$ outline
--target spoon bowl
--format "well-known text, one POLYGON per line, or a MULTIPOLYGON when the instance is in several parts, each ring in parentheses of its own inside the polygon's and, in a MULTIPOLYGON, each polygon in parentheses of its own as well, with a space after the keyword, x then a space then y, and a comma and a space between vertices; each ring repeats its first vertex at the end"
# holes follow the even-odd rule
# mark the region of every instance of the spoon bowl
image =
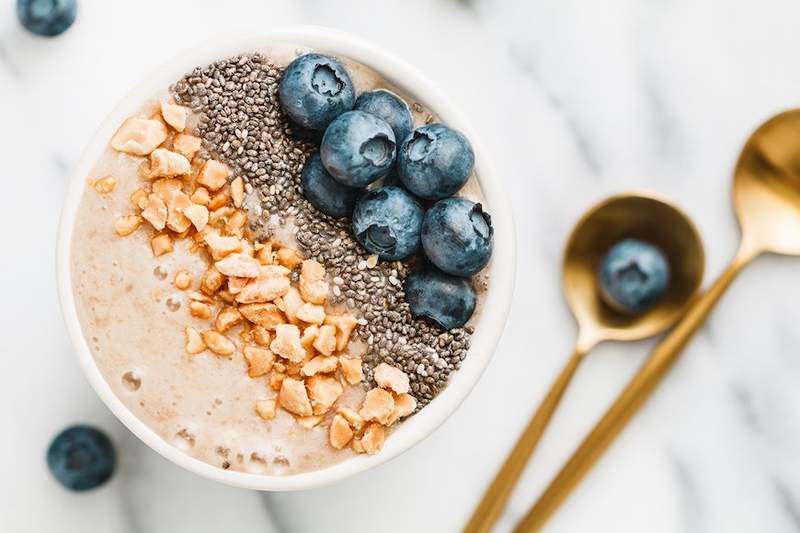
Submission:
POLYGON ((734 204, 743 235, 743 244, 751 246, 760 252, 770 252, 788 255, 800 255, 800 110, 796 109, 774 116, 758 128, 747 141, 741 153, 734 172, 734 204))
POLYGON ((580 335, 585 343, 592 344, 602 340, 636 340, 654 335, 670 326, 686 309, 701 284, 704 270, 704 253, 701 239, 695 226, 683 212, 671 203, 654 195, 639 193, 612 196, 593 207, 579 220, 568 240, 563 257, 563 287, 567 301, 578 323, 580 335), (667 291, 653 308, 637 314, 624 314, 608 306, 600 296, 598 270, 603 257, 613 245, 627 238, 635 238, 653 244, 662 250, 669 264, 671 275, 667 291))

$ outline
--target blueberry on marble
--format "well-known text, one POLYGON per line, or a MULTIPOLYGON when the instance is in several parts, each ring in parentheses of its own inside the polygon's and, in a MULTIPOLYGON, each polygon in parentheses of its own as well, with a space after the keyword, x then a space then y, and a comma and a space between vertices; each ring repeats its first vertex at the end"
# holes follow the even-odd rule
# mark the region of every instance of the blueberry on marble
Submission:
POLYGON ((630 314, 642 313, 656 304, 666 291, 670 278, 669 264, 659 248, 651 244, 635 239, 625 239, 612 247, 603 258, 600 267, 600 287, 603 298, 613 309, 630 314))
POLYGON ((413 273, 407 277, 405 286, 406 300, 409 305, 411 313, 414 318, 425 317, 435 322, 447 331, 464 325, 473 314, 476 303, 475 291, 467 279, 449 275, 434 269, 430 269, 420 272, 413 273))
POLYGON ((398 153, 398 173, 403 184, 414 194, 423 199, 436 200, 451 196, 457 192, 464 185, 472 171, 474 164, 474 152, 469 142, 463 134, 445 125, 436 123, 417 128, 409 137, 404 139, 398 153))
POLYGON ((385 260, 399 260, 407 257, 417 251, 420 245, 420 234, 424 212, 417 200, 401 187, 390 186, 379 188, 368 192, 358 199, 352 217, 352 224, 355 237, 364 248, 385 260))
POLYGON ((322 163, 318 152, 308 157, 301 174, 301 182, 304 196, 310 203, 320 211, 334 218, 342 218, 351 214, 360 190, 343 185, 337 181, 327 172, 322 163))
POLYGON ((349 111, 336 118, 327 128, 321 142, 320 153, 323 164, 329 173, 339 182, 350 187, 363 188, 388 174, 392 169, 395 159, 396 146, 394 134, 389 124, 379 117, 360 111, 349 111))
POLYGON ((432 263, 448 274, 466 277, 474 274, 486 266, 492 254, 493 240, 493 230, 489 215, 483 211, 482 206, 463 198, 454 197, 438 201, 426 212, 422 226, 421 241, 425 254, 432 263))
POLYGON ((334 59, 320 54, 310 53, 299 57, 288 65, 279 84, 279 97, 282 107, 292 120, 305 128, 318 131, 324 130, 336 117, 352 108, 355 101, 354 85, 344 67, 334 59))
POLYGON ((36 35, 50 37, 59 35, 66 31, 74 23, 77 13, 77 0, 17 0, 16 10, 18 18, 23 27, 36 35))
POLYGON ((379 89, 363 93, 358 97, 355 103, 354 109, 362 111, 378 116, 387 122, 393 130, 397 142, 400 143, 413 131, 413 123, 411 113, 407 104, 400 97, 385 89, 379 89))
POLYGON ((69 427, 58 434, 53 440, 48 448, 46 457, 48 466, 54 477, 65 487, 74 491, 83 491, 95 488, 105 483, 111 476, 115 468, 116 454, 110 439, 101 431, 89 426, 78 425, 69 427))

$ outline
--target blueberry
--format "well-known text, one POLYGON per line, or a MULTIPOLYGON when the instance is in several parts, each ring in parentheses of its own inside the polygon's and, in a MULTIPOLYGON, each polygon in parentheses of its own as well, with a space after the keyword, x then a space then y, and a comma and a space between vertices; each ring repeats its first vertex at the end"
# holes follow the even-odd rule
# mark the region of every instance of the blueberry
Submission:
POLYGON ((409 305, 413 318, 426 317, 434 321, 447 330, 462 326, 468 321, 474 311, 476 303, 476 298, 474 290, 467 279, 446 274, 434 269, 414 273, 407 277, 405 286, 406 300, 409 305))
POLYGON ((668 263, 662 252, 654 245, 635 239, 625 239, 612 247, 602 260, 600 268, 600 285, 602 297, 612 308, 625 313, 640 313, 655 305, 665 292, 669 283, 670 271, 668 263))
POLYGON ((310 203, 320 211, 332 217, 337 218, 349 216, 352 212, 360 190, 343 185, 334 179, 324 168, 319 153, 315 153, 307 159, 301 175, 301 180, 304 196, 310 203))
POLYGON ((116 458, 114 449, 110 440, 104 433, 97 429, 89 426, 76 425, 65 429, 54 438, 47 451, 47 464, 54 477, 66 488, 76 491, 82 491, 95 488, 105 483, 111 476, 115 467, 116 458))
POLYGON ((324 165, 330 174, 341 183, 348 186, 362 188, 388 174, 392 168, 395 158, 395 137, 389 124, 379 117, 360 111, 349 111, 339 116, 327 127, 321 143, 320 154, 324 165))
POLYGON ((293 121, 306 128, 319 131, 324 130, 330 122, 342 113, 351 110, 355 101, 355 94, 352 81, 343 66, 332 58, 317 53, 310 53, 297 58, 288 65, 279 84, 279 97, 282 107, 293 121))
POLYGON ((493 230, 489 215, 482 210, 482 206, 463 198, 448 198, 437 202, 426 213, 422 227, 421 242, 425 253, 432 263, 445 272, 457 276, 469 276, 481 270, 489 261, 492 251, 492 238, 493 230))
POLYGON ((50 37, 59 35, 67 30, 74 23, 77 13, 77 0, 17 0, 17 16, 21 24, 31 32, 37 35, 50 37))
POLYGON ((453 129, 438 123, 417 128, 409 137, 404 139, 398 153, 398 173, 403 184, 414 194, 421 198, 432 200, 437 200, 453 195, 464 185, 472 171, 474 164, 474 155, 471 145, 464 135, 453 129))
POLYGON ((385 89, 379 89, 363 93, 358 97, 355 103, 354 109, 363 111, 378 116, 387 122, 393 130, 396 139, 398 143, 402 142, 413 130, 413 123, 411 113, 406 103, 400 97, 385 89))
POLYGON ((400 260, 414 253, 420 246, 420 234, 424 212, 421 206, 410 194, 400 187, 390 186, 376 189, 365 194, 357 201, 352 217, 353 231, 357 240, 370 252, 378 254, 381 259, 390 260, 400 260))

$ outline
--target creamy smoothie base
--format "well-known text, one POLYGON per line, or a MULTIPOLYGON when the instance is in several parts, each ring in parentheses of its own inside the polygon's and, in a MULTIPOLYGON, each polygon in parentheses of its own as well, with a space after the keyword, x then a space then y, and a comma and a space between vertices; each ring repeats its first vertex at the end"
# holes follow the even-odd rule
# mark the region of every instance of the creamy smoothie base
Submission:
MULTIPOLYGON (((363 359, 364 382, 350 384, 336 371, 344 390, 334 406, 319 421, 308 423, 279 406, 268 420, 253 408, 257 401, 275 400, 279 393, 270 386, 270 375, 250 377, 243 347, 254 344, 248 334, 251 324, 238 324, 223 334, 236 346, 234 355, 222 357, 206 350, 198 354, 187 354, 187 327, 200 333, 213 328, 214 320, 191 315, 190 309, 203 274, 214 260, 197 252, 197 240, 164 230, 171 238, 173 249, 155 258, 153 238, 158 233, 146 223, 123 238, 114 230, 116 222, 132 213, 131 195, 154 181, 142 178, 148 171, 147 158, 107 148, 89 175, 75 223, 71 261, 73 289, 82 330, 100 371, 123 403, 162 438, 194 457, 221 468, 275 475, 286 475, 324 468, 363 452, 355 443, 336 450, 331 444, 331 426, 340 405, 359 411, 368 390, 400 398, 388 385, 376 386, 374 369, 384 363, 410 374, 409 393, 424 407, 446 383, 446 376, 458 367, 468 348, 470 327, 449 332, 420 321, 403 323, 402 283, 409 266, 400 262, 382 264, 344 238, 348 221, 335 221, 321 214, 309 216, 309 209, 297 209, 303 200, 297 180, 309 148, 278 146, 264 135, 268 151, 294 150, 295 167, 282 169, 285 179, 294 184, 290 191, 270 189, 269 172, 240 156, 253 149, 245 143, 252 133, 239 131, 229 138, 219 126, 221 117, 207 116, 208 99, 195 92, 197 69, 172 88, 144 103, 137 117, 167 119, 159 114, 160 102, 177 102, 191 109, 184 133, 202 138, 203 146, 191 160, 195 177, 208 159, 219 161, 231 169, 230 179, 241 178, 245 184, 242 212, 247 215, 246 233, 253 243, 275 242, 276 249, 283 245, 324 266, 331 291, 325 306, 328 314, 349 313, 360 320, 345 349, 335 355, 363 359), (398 314, 399 325, 392 327, 359 292, 374 292, 373 285, 357 284, 361 281, 398 287, 385 304, 385 312, 398 314), (412 332, 426 347, 414 358, 402 356, 412 332), (178 272, 189 273, 191 286, 182 290, 175 285, 178 272), (312 238, 315 233, 331 233, 326 246, 321 246, 312 238)), ((254 83, 294 59, 297 47, 287 46, 264 51, 257 64, 270 63, 271 68, 251 75, 254 83)), ((342 58, 358 92, 388 85, 372 70, 342 58)), ((435 117, 409 98, 416 127, 435 117)), ((474 175, 460 195, 480 200, 479 188, 474 175)), ((291 128, 279 110, 272 109, 281 128, 291 128)), ((253 56, 242 56, 231 63, 246 66, 253 56)), ((478 279, 479 306, 486 279, 478 279)), ((291 275, 292 285, 297 286, 299 266, 291 275)), ((175 131, 162 146, 171 148, 175 131)), ((189 196, 197 183, 190 183, 184 191, 189 196)), ((365 437, 356 429, 353 442, 365 437)), ((215 314, 225 305, 214 303, 215 314)))

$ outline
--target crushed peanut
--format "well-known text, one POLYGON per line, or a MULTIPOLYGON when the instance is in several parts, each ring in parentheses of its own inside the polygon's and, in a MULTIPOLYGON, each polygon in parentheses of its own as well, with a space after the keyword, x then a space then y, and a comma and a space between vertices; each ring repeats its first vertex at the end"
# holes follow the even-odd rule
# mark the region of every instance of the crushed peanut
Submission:
POLYGON ((207 330, 202 333, 203 340, 211 351, 218 355, 229 356, 235 352, 235 344, 219 332, 212 330, 207 330))
POLYGON ((105 176, 94 181, 92 185, 97 192, 101 194, 109 194, 114 190, 116 186, 117 180, 111 176, 105 176))
POLYGON ((276 407, 277 407, 275 399, 263 399, 256 402, 255 408, 256 412, 262 419, 266 420, 270 420, 274 418, 276 414, 276 407))
POLYGON ((124 215, 117 219, 114 225, 115 232, 120 236, 124 237, 129 235, 136 231, 141 226, 143 219, 137 215, 124 215))
POLYGON ((408 375, 401 370, 385 363, 381 363, 374 368, 374 377, 377 384, 381 387, 392 391, 397 394, 404 394, 409 392, 410 388, 408 375))
POLYGON ((160 104, 161 114, 165 122, 177 132, 183 132, 186 126, 188 111, 185 107, 167 102, 162 101, 160 104))
POLYGON ((192 284, 193 278, 192 274, 185 270, 179 270, 174 277, 173 283, 176 288, 180 290, 185 290, 189 288, 192 284))
POLYGON ((134 155, 143 156, 150 154, 156 147, 166 140, 168 134, 167 129, 161 121, 136 117, 131 117, 124 122, 111 139, 110 144, 113 149, 134 155))
POLYGON ((173 244, 172 239, 169 234, 161 234, 154 236, 151 240, 151 246, 153 253, 156 257, 169 253, 173 251, 173 244))
POLYGON ((205 350, 206 346, 200 334, 193 328, 187 327, 185 328, 186 340, 185 349, 188 354, 197 354, 205 350))
POLYGON ((269 373, 272 369, 274 364, 275 358, 274 354, 269 350, 263 347, 245 346, 242 352, 244 357, 248 364, 248 375, 253 378, 263 376, 269 373))

